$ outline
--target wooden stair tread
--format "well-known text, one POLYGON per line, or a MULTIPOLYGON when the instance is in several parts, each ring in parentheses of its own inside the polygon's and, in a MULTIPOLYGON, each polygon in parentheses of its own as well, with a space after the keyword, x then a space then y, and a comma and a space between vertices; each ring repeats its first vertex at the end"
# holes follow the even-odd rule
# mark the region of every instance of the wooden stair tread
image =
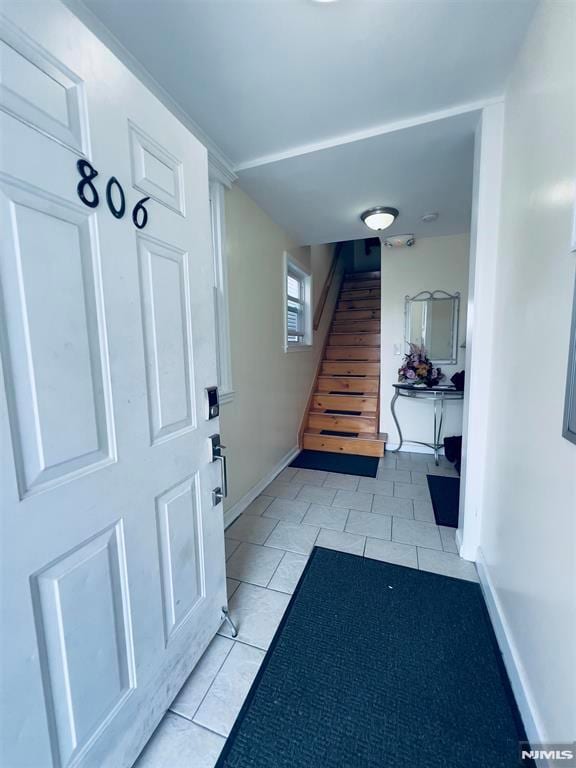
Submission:
POLYGON ((351 300, 363 298, 370 298, 379 299, 381 298, 380 289, 378 288, 361 288, 363 289, 349 290, 344 290, 340 295, 340 300, 351 300))
POLYGON ((357 437, 322 434, 321 430, 311 431, 305 430, 303 437, 303 445, 305 449, 329 452, 380 457, 384 455, 387 435, 375 433, 359 433, 357 437))
POLYGON ((332 392, 333 390, 351 392, 349 393, 361 392, 367 394, 377 394, 379 390, 379 378, 375 376, 332 376, 320 374, 318 378, 318 384, 317 389, 321 392, 332 392))
POLYGON ((376 310, 380 309, 381 303, 379 299, 368 298, 364 299, 339 300, 337 306, 336 311, 356 309, 374 309, 376 310))
POLYGON ((351 280, 374 279, 380 279, 381 275, 381 271, 367 271, 365 272, 355 272, 345 273, 344 280, 351 280))
POLYGON ((379 375, 379 363, 374 361, 342 360, 328 360, 324 359, 322 363, 320 375, 332 375, 336 374, 343 375, 379 375))
POLYGON ((380 320, 380 309, 358 309, 336 310, 334 317, 334 322, 337 322, 345 320, 373 320, 371 319, 380 320))
POLYGON ((332 332, 373 332, 380 333, 380 319, 378 318, 366 317, 368 318, 348 318, 336 319, 332 322, 331 329, 332 332))
MULTIPOLYGON (((378 434, 375 434, 367 432, 357 432, 359 438, 371 440, 377 440, 381 439, 378 434)), ((307 434, 322 434, 323 430, 315 428, 307 428, 306 431, 307 434)))
POLYGON ((356 414, 352 412, 344 412, 335 414, 322 410, 317 410, 311 409, 308 415, 323 416, 335 416, 336 418, 345 420, 350 419, 367 419, 373 421, 377 418, 374 412, 360 411, 356 414))
POLYGON ((380 357, 380 347, 375 347, 365 346, 361 347, 347 346, 349 347, 327 346, 325 360, 341 360, 372 361, 379 361, 380 357))
POLYGON ((379 382, 378 376, 372 375, 332 375, 320 374, 319 378, 323 378, 328 379, 339 381, 350 379, 356 382, 379 382))
POLYGON ((313 450, 379 457, 384 455, 387 435, 378 433, 379 425, 380 353, 381 284, 379 272, 371 272, 346 274, 341 286, 322 360, 317 374, 315 390, 309 399, 308 410, 300 433, 301 447, 313 450))
POLYGON ((376 277, 374 277, 361 280, 345 280, 342 284, 342 291, 358 291, 364 288, 379 288, 382 286, 382 282, 376 277))
POLYGON ((325 392, 316 392, 312 397, 312 410, 329 410, 367 412, 377 412, 378 404, 378 399, 377 395, 370 395, 349 393, 345 394, 333 394, 325 392))
POLYGON ((339 332, 331 332, 328 338, 328 346, 346 346, 350 345, 357 346, 367 346, 380 347, 380 333, 346 333, 337 331, 339 332))

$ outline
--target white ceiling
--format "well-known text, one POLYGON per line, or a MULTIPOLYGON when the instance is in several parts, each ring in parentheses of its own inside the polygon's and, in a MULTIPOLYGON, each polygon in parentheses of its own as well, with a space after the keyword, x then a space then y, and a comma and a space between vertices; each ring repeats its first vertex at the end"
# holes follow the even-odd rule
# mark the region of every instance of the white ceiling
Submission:
POLYGON ((239 172, 241 186, 274 218, 281 218, 284 227, 297 242, 311 244, 333 241, 365 238, 376 233, 369 231, 359 218, 361 212, 375 204, 391 205, 399 209, 400 215, 385 234, 412 233, 419 237, 460 233, 469 230, 472 189, 473 134, 478 112, 463 115, 280 161, 239 172), (421 221, 422 214, 437 211, 441 214, 435 223, 426 224, 421 221))
POLYGON ((97 17, 229 159, 239 174, 241 185, 302 243, 366 235, 356 225, 344 226, 340 215, 378 204, 402 206, 409 222, 430 209, 441 212, 440 226, 463 232, 468 223, 460 197, 470 175, 441 164, 470 160, 463 147, 463 123, 438 129, 432 122, 428 141, 421 130, 409 128, 404 139, 388 132, 391 124, 423 120, 421 116, 500 97, 537 0, 340 0, 334 3, 315 3, 310 0, 82 0, 97 17), (314 209, 336 206, 337 219, 310 217, 298 194, 311 201, 314 192, 314 209), (426 151, 426 141, 439 152, 437 160, 426 151), (449 146, 439 148, 436 143, 440 134, 449 146), (417 181, 412 194, 404 178, 417 181), (341 161, 346 170, 330 167, 341 161))

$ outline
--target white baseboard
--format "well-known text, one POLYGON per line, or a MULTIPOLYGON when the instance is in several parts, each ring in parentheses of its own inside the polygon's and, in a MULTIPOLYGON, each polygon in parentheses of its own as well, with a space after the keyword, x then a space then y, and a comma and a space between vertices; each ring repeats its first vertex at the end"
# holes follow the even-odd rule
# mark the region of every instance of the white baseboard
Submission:
MULTIPOLYGON (((533 744, 540 744, 549 742, 541 722, 534 697, 530 689, 525 668, 521 660, 498 595, 493 584, 484 558, 481 549, 478 549, 476 565, 481 586, 492 624, 524 726, 528 740, 533 744)), ((539 759, 535 761, 540 768, 551 768, 550 763, 546 760, 539 759)))
POLYGON ((255 485, 237 502, 224 513, 224 525, 226 529, 246 508, 254 499, 258 497, 261 493, 274 479, 300 452, 300 448, 296 446, 289 451, 273 468, 266 476, 255 485))
MULTIPOLYGON (((418 453, 434 455, 434 451, 429 447, 417 444, 412 444, 408 441, 404 441, 403 445, 399 452, 401 453, 403 452, 418 453)), ((387 450, 397 450, 399 443, 387 442, 386 447, 387 450)), ((443 447, 440 451, 440 455, 444 455, 444 450, 443 447)))

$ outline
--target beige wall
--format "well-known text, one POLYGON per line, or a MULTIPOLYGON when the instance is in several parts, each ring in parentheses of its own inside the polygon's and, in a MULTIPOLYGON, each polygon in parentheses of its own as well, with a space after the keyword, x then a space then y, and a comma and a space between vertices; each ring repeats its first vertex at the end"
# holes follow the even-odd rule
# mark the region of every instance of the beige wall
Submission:
POLYGON ((488 454, 486 500, 482 521, 480 556, 494 588, 508 637, 542 739, 572 741, 576 736, 576 446, 561 437, 570 324, 576 257, 569 250, 576 175, 576 4, 557 1, 541 3, 508 85, 505 107, 503 182, 493 355, 495 364, 488 421, 492 444, 488 454))
POLYGON ((289 452, 296 447, 299 427, 309 396, 333 305, 333 295, 326 307, 320 329, 315 335, 312 350, 285 353, 283 345, 283 255, 286 250, 307 270, 313 270, 313 296, 318 298, 331 263, 333 250, 331 246, 297 247, 281 229, 238 187, 233 187, 225 196, 232 366, 235 396, 232 402, 223 405, 221 411, 222 440, 227 447, 229 470, 229 496, 224 507, 227 511, 274 469, 289 452))
MULTIPOLYGON (((464 367, 465 351, 459 347, 466 339, 466 314, 468 286, 469 240, 468 234, 418 239, 413 247, 401 249, 382 248, 381 261, 382 289, 381 334, 381 431, 389 434, 389 443, 393 446, 398 443, 398 434, 393 422, 389 406, 393 391, 392 384, 398 382, 398 370, 404 356, 395 354, 394 345, 404 351, 404 311, 406 295, 414 296, 421 291, 443 290, 453 294, 458 291, 461 295, 459 324, 458 363, 452 366, 441 366, 448 378, 464 367)), ((404 438, 430 443, 433 438, 433 408, 431 402, 401 399, 395 405, 404 438)), ((446 415, 444 435, 460 435, 462 428, 462 402, 446 403, 446 415)), ((406 443, 405 450, 415 450, 414 446, 406 443)))

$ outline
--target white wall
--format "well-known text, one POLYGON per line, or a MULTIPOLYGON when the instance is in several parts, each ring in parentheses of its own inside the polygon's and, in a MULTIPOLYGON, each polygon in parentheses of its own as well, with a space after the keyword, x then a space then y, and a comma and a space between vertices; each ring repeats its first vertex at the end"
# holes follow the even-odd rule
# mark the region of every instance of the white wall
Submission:
POLYGON ((229 495, 224 508, 230 510, 283 460, 297 445, 298 430, 305 410, 334 305, 335 290, 326 305, 319 330, 315 335, 312 350, 285 353, 284 348, 283 283, 283 255, 286 250, 307 270, 313 270, 313 296, 318 298, 331 264, 333 252, 332 246, 297 247, 281 229, 238 187, 234 187, 225 194, 232 368, 235 394, 233 401, 222 406, 221 413, 222 442, 226 445, 229 469, 229 495))
MULTIPOLYGON (((449 236, 418 239, 413 247, 401 249, 382 248, 381 261, 382 298, 381 303, 381 410, 380 417, 381 431, 389 434, 388 445, 393 448, 398 444, 398 435, 391 414, 389 405, 393 394, 392 384, 398 382, 398 372, 403 356, 394 354, 394 344, 404 351, 404 319, 405 295, 413 296, 421 291, 444 290, 452 294, 459 291, 461 295, 459 324, 458 361, 456 365, 441 366, 448 379, 457 371, 464 368, 465 351, 459 347, 466 339, 466 315, 468 287, 469 235, 464 234, 449 236)), ((397 401, 396 410, 405 440, 411 439, 430 443, 433 438, 433 404, 429 401, 419 401, 405 398, 397 401)), ((462 434, 462 402, 446 403, 445 436, 462 434)), ((415 450, 415 446, 405 443, 404 450, 415 450)))
POLYGON ((493 346, 494 371, 490 386, 490 407, 486 414, 491 440, 487 460, 479 555, 481 571, 497 608, 510 659, 515 659, 511 675, 523 683, 517 689, 532 738, 572 741, 576 736, 576 447, 561 437, 571 309, 575 275, 575 257, 569 250, 576 175, 576 4, 557 0, 541 3, 508 85, 505 103, 503 178, 493 346))
POLYGON ((335 245, 329 244, 323 245, 314 245, 309 247, 310 257, 310 268, 313 275, 313 281, 312 290, 314 307, 316 307, 322 293, 325 282, 331 267, 334 250, 335 245))

